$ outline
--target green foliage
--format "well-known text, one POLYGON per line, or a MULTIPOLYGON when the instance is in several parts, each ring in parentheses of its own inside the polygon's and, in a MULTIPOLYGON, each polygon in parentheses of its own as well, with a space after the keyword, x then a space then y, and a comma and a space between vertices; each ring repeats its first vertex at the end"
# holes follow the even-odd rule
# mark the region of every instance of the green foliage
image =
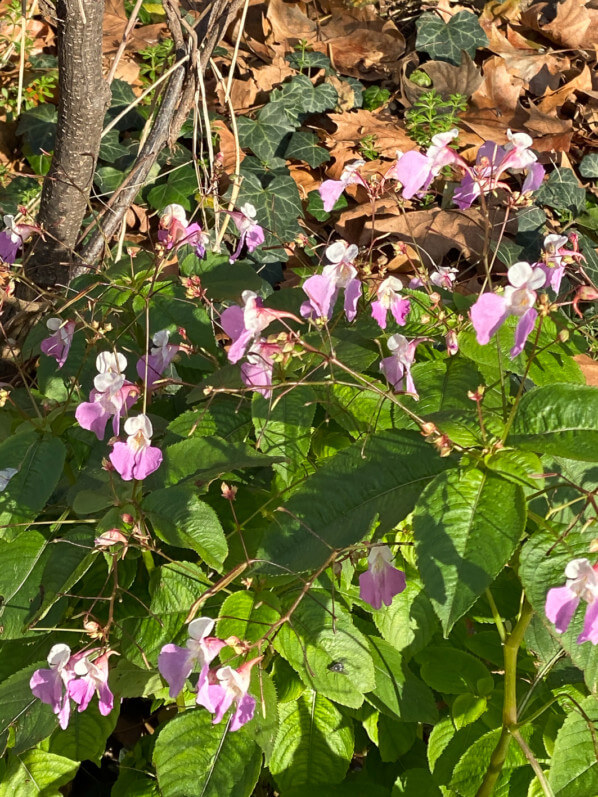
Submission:
POLYGON ((435 135, 440 133, 447 132, 459 125, 459 113, 464 111, 467 106, 467 99, 464 95, 457 93, 451 95, 445 100, 433 89, 422 94, 406 112, 406 126, 410 136, 421 146, 428 146, 435 135))
POLYGON ((472 59, 477 49, 488 45, 488 40, 476 16, 468 11, 459 11, 451 17, 447 23, 434 13, 423 13, 417 21, 417 34, 416 49, 424 52, 432 58, 458 65, 461 60, 461 52, 465 50, 472 59))

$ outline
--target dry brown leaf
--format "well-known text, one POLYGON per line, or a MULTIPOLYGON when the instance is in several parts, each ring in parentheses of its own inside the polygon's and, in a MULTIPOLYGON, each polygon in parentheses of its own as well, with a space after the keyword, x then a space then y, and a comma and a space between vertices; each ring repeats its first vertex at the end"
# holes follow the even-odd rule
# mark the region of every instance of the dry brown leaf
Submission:
POLYGON ((545 136, 560 136, 572 132, 572 124, 571 120, 562 119, 553 114, 543 113, 537 106, 530 102, 528 108, 524 108, 520 106, 518 115, 520 116, 523 125, 534 139, 545 136))
MULTIPOLYGON (((460 93, 469 98, 477 90, 482 82, 482 77, 479 70, 468 54, 464 50, 461 55, 461 62, 458 66, 442 61, 429 61, 418 68, 427 73, 432 81, 432 87, 444 98, 448 98, 451 94, 460 93)), ((429 88, 418 86, 411 81, 403 73, 401 81, 402 95, 406 105, 411 105, 423 94, 430 90, 429 88)))
MULTIPOLYGON (((103 32, 103 51, 105 55, 115 53, 121 42, 128 19, 124 7, 124 0, 106 0, 105 5, 103 32)), ((135 52, 159 41, 160 37, 168 31, 165 23, 156 23, 158 24, 147 25, 133 29, 129 35, 126 49, 135 52)))
POLYGON ((543 95, 547 87, 557 88, 560 74, 569 68, 570 61, 565 55, 555 54, 526 38, 508 26, 505 36, 494 24, 485 29, 489 39, 488 49, 503 58, 509 71, 526 82, 527 86, 538 96, 543 95))
POLYGON ((306 166, 295 163, 289 163, 288 166, 290 173, 297 185, 302 200, 306 200, 309 193, 317 189, 322 184, 321 176, 315 171, 306 166))
POLYGON ((268 92, 280 86, 286 78, 296 74, 296 70, 291 67, 284 59, 274 56, 273 63, 252 69, 252 77, 259 91, 268 92))
MULTIPOLYGON (((467 258, 478 258, 483 248, 485 238, 484 233, 485 227, 484 216, 479 206, 463 211, 457 209, 443 210, 437 208, 407 212, 385 197, 377 202, 373 233, 376 238, 389 234, 417 247, 423 262, 427 265, 440 265, 450 250, 457 249, 467 258)), ((335 228, 345 239, 361 245, 369 244, 372 234, 372 219, 368 207, 358 207, 342 212, 335 228)), ((490 224, 498 237, 504 215, 504 209, 490 204, 490 224)), ((508 222, 507 233, 512 231, 508 222)))
POLYGON ((509 117, 513 115, 525 86, 524 80, 511 73, 503 59, 497 56, 493 56, 485 61, 483 68, 483 82, 479 88, 472 97, 472 104, 478 109, 495 109, 500 115, 509 117))
POLYGON ((578 354, 573 358, 577 363, 584 376, 587 385, 594 386, 598 386, 598 362, 586 354, 578 354))
POLYGON ((542 113, 550 113, 561 107, 568 99, 573 94, 577 91, 586 92, 592 90, 592 78, 590 70, 586 63, 581 72, 556 91, 547 94, 537 106, 542 113))
MULTIPOLYGON (((230 175, 235 173, 236 163, 236 152, 235 139, 233 134, 226 125, 222 119, 217 119, 211 124, 212 129, 218 133, 219 139, 219 151, 222 155, 222 166, 225 173, 230 175)), ((240 163, 245 158, 245 154, 241 149, 240 154, 240 163)))
POLYGON ((563 47, 575 49, 580 48, 590 48, 598 43, 598 10, 586 7, 588 0, 565 0, 555 6, 545 2, 534 4, 522 14, 522 22, 563 47), (556 11, 554 18, 548 22, 543 21, 551 11, 556 11))
MULTIPOLYGON (((250 75, 245 79, 234 78, 231 85, 230 98, 234 110, 238 112, 245 111, 255 105, 258 92, 258 88, 252 76, 250 75)), ((225 107, 225 98, 226 86, 219 80, 216 86, 216 94, 221 105, 225 107)))
MULTIPOLYGON (((353 150, 353 158, 358 157, 360 142, 365 136, 371 135, 375 136, 375 148, 383 158, 395 159, 397 149, 405 151, 416 148, 416 144, 407 135, 405 131, 391 114, 385 111, 370 111, 363 109, 338 114, 334 113, 328 114, 328 118, 336 125, 336 132, 330 135, 326 142, 334 153, 338 153, 344 150, 353 150)), ((338 154, 333 155, 338 161, 338 154)))

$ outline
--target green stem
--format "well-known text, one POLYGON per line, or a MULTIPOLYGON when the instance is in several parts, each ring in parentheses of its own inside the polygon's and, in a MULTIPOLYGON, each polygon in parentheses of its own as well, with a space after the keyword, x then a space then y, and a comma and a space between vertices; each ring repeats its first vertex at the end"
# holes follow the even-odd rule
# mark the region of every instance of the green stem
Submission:
POLYGON ((500 637, 502 643, 504 644, 506 640, 506 631, 496 604, 489 588, 488 587, 485 591, 486 596, 489 603, 492 615, 500 637))
POLYGON ((524 637, 525 632, 533 615, 533 610, 525 597, 517 624, 503 645, 505 678, 504 683, 503 724, 502 732, 481 785, 477 792, 475 797, 490 797, 505 761, 512 736, 512 732, 517 730, 517 696, 516 692, 517 676, 517 656, 524 637))
POLYGON ((141 554, 141 556, 149 576, 155 568, 155 564, 153 558, 152 552, 148 549, 144 549, 141 554))

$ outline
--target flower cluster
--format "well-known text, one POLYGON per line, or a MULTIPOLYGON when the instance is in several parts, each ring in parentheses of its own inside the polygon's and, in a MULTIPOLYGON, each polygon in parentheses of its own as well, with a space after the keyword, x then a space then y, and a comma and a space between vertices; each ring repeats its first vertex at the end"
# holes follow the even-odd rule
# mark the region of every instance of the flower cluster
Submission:
POLYGON ((246 662, 236 669, 227 666, 211 669, 210 664, 223 648, 230 643, 238 643, 237 639, 223 640, 209 636, 214 627, 214 620, 201 617, 189 623, 187 645, 183 648, 173 644, 168 644, 163 647, 158 658, 158 669, 169 685, 169 694, 171 698, 177 697, 183 689, 187 678, 194 672, 198 672, 199 676, 195 688, 197 704, 203 706, 214 715, 214 724, 219 723, 230 707, 235 706, 230 722, 229 731, 236 731, 253 718, 256 704, 255 698, 248 693, 252 667, 260 661, 261 656, 246 662))
POLYGON ((72 699, 77 706, 79 712, 85 711, 94 695, 98 695, 100 713, 105 716, 113 710, 113 695, 108 685, 108 676, 109 672, 108 659, 115 652, 110 650, 103 652, 98 649, 72 654, 68 645, 60 643, 52 647, 47 658, 49 667, 36 670, 29 681, 32 693, 43 702, 51 706, 54 713, 58 716, 60 727, 64 730, 69 724, 72 699))
POLYGON ((357 270, 353 264, 358 252, 358 246, 348 244, 344 241, 339 241, 327 247, 325 254, 331 265, 325 266, 321 275, 313 275, 304 282, 303 289, 309 299, 301 307, 301 315, 312 319, 326 321, 331 317, 338 294, 341 288, 344 292, 344 309, 348 321, 353 321, 357 312, 357 304, 361 295, 361 282, 357 276, 357 270))
POLYGON ((594 644, 598 644, 598 565, 592 566, 587 558, 578 558, 568 563, 565 569, 566 584, 562 587, 550 589, 547 595, 545 609, 546 616, 553 623, 558 633, 565 633, 582 599, 587 605, 582 633, 577 638, 578 645, 588 640, 594 644))
POLYGON ((198 257, 203 258, 209 241, 207 234, 203 232, 201 227, 197 222, 188 223, 185 210, 180 204, 170 204, 163 209, 160 216, 158 240, 167 251, 174 249, 175 251, 185 244, 194 248, 198 257))

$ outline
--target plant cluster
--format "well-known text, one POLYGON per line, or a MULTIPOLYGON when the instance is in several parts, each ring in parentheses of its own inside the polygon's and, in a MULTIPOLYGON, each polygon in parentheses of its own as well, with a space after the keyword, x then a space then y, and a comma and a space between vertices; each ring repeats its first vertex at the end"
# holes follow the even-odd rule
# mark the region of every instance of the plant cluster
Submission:
MULTIPOLYGON (((178 202, 162 206, 154 251, 128 250, 104 272, 73 279, 65 304, 31 331, 22 356, 36 365, 35 380, 2 389, 0 498, 3 679, 0 683, 2 781, 14 789, 32 776, 40 788, 55 791, 73 779, 81 761, 99 761, 121 711, 141 697, 156 732, 121 750, 112 793, 251 795, 256 788, 293 797, 321 788, 328 793, 484 795, 570 795, 595 789, 596 645, 598 641, 598 587, 595 534, 598 447, 598 390, 587 385, 575 357, 587 349, 585 312, 598 295, 592 276, 592 253, 578 233, 549 234, 510 261, 488 234, 477 291, 464 290, 458 268, 414 261, 411 279, 381 267, 373 246, 358 246, 338 237, 322 246, 306 240, 302 254, 313 265, 299 285, 274 290, 253 265, 271 241, 286 240, 299 215, 274 184, 286 185, 275 164, 274 177, 263 185, 248 170, 238 207, 211 211, 217 225, 194 220, 178 202), (217 231, 227 219, 235 235, 228 253, 217 251, 217 231), (259 201, 269 191, 278 205, 259 201)), ((462 209, 499 203, 505 217, 519 218, 535 203, 555 201, 554 172, 547 178, 527 135, 509 132, 507 146, 485 142, 472 166, 455 149, 457 129, 435 134, 426 150, 400 153, 384 174, 367 177, 359 160, 318 188, 323 213, 333 212, 353 185, 370 196, 416 201, 451 176, 454 203, 462 209)), ((44 233, 21 212, 0 231, 0 257, 9 276, 26 239, 44 233)), ((267 108, 240 128, 258 156, 277 158, 261 127, 282 125, 267 108)), ((283 136, 292 137, 301 121, 288 100, 283 136)), ((287 99, 299 90, 295 79, 280 90, 287 99)), ((314 90, 312 106, 328 101, 314 90)))

